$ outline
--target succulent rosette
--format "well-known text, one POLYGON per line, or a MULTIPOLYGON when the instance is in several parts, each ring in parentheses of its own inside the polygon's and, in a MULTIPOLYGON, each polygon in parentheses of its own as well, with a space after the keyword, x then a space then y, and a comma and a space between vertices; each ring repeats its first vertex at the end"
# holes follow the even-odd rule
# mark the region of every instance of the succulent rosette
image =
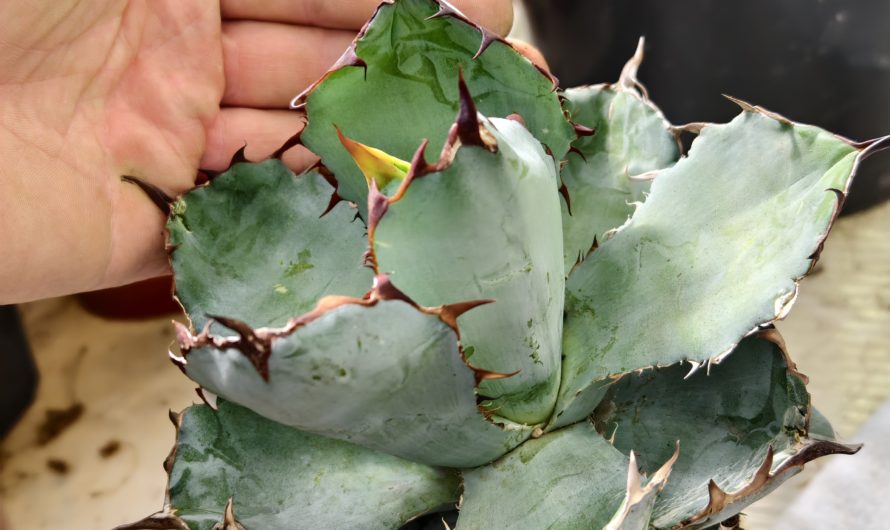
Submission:
POLYGON ((773 322, 787 314, 798 294, 798 283, 813 267, 860 160, 885 141, 856 143, 737 100, 743 111, 730 123, 671 126, 636 79, 642 46, 615 83, 560 90, 551 76, 441 0, 400 0, 382 5, 333 69, 293 102, 307 113, 308 127, 267 160, 253 162, 236 155, 230 168, 169 204, 168 239, 177 295, 193 326, 178 326, 179 351, 171 355, 207 401, 173 416, 178 438, 166 466, 169 482, 164 510, 126 528, 265 530, 308 528, 442 528, 444 523, 465 530, 707 527, 731 518, 819 456, 857 451, 838 441, 816 410, 773 322), (280 153, 300 142, 322 158, 317 166, 297 176, 280 162, 280 153), (696 136, 687 154, 677 139, 682 131, 696 136))

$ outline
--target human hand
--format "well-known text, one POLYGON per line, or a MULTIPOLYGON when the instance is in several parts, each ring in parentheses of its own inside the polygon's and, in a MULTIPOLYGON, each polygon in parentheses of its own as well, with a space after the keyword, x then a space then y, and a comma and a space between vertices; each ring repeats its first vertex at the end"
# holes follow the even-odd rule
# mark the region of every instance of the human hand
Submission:
MULTIPOLYGON (((5 199, 0 211, 0 303, 12 303, 124 284, 166 273, 168 265, 163 249, 163 216, 137 188, 120 182, 120 175, 134 175, 173 194, 192 188, 198 168, 223 169, 234 152, 247 142, 248 157, 265 157, 303 126, 302 115, 286 109, 292 97, 326 71, 348 45, 380 0, 223 0, 219 2, 188 0, 42 0, 0 3, 0 177, 0 192, 5 199)), ((512 24, 511 0, 454 0, 454 4, 472 18, 504 36, 512 24)), ((298 147, 287 154, 284 161, 297 171, 313 161, 312 154, 298 147)))

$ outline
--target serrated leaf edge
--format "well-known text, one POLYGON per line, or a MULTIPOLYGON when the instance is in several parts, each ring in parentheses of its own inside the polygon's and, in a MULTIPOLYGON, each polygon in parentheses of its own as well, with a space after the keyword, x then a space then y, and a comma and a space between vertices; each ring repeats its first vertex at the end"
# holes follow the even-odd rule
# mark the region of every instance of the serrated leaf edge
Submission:
MULTIPOLYGON (((343 68, 350 67, 358 67, 367 68, 367 64, 356 54, 357 43, 362 40, 381 9, 395 4, 395 0, 385 0, 380 3, 346 50, 330 69, 311 85, 291 100, 290 109, 301 109, 305 107, 307 100, 311 93, 333 73, 343 68)), ((524 57, 510 42, 480 25, 470 20, 446 0, 431 0, 439 10, 427 19, 449 17, 472 28, 480 33, 481 39, 479 47, 472 59, 478 59, 494 42, 499 42, 507 46, 520 56, 524 57)), ((544 76, 552 83, 554 91, 558 86, 558 81, 552 73, 529 61, 544 76)))
MULTIPOLYGON (((793 285, 790 291, 781 294, 774 299, 774 316, 754 326, 726 348, 704 359, 682 359, 679 363, 689 362, 692 366, 687 378, 704 366, 709 372, 712 365, 721 363, 745 339, 771 329, 775 323, 787 317, 797 299, 801 281, 813 271, 829 234, 840 213, 861 161, 879 151, 890 148, 890 135, 863 142, 854 142, 843 137, 834 135, 840 140, 859 151, 844 189, 829 188, 824 191, 837 197, 832 212, 824 232, 819 238, 815 247, 807 259, 811 261, 807 270, 799 276, 792 279, 793 285)), ((627 371, 608 375, 593 380, 586 384, 578 393, 600 383, 613 382, 631 373, 641 373, 650 369, 665 368, 678 363, 661 364, 656 363, 627 371)), ((740 105, 744 112, 756 113, 778 122, 788 127, 794 127, 802 124, 791 121, 776 113, 734 98, 728 99, 740 105)), ((619 229, 630 225, 633 221, 633 216, 619 229)), ((558 417, 553 417, 550 423, 551 427, 558 417)))

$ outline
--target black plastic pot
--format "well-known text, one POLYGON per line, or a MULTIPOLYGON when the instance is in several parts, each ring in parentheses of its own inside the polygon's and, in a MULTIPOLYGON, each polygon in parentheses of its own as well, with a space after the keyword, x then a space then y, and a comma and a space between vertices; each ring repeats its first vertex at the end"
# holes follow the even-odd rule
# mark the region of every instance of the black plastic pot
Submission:
POLYGON ((36 388, 38 376, 21 324, 20 319, 15 306, 0 306, 0 439, 2 439, 32 402, 36 388))
MULTIPOLYGON (((728 121, 739 109, 719 95, 728 94, 765 107, 798 121, 812 123, 859 141, 890 134, 890 3, 886 0, 754 0, 739 2, 712 0, 636 0, 525 0, 536 40, 564 87, 615 80, 641 35, 647 37, 646 57, 639 76, 670 121, 679 124, 695 121, 728 121)), ((890 154, 882 153, 865 161, 844 210, 860 210, 890 197, 890 154)))

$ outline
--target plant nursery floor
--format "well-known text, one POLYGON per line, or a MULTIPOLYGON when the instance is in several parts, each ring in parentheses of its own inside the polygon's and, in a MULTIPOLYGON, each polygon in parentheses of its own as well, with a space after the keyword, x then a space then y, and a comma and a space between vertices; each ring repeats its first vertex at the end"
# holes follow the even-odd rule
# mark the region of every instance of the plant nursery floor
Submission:
MULTIPOLYGON (((166 351, 174 340, 169 317, 140 322, 111 322, 89 315, 70 297, 25 305, 22 309, 25 325, 42 377, 37 399, 20 424, 0 446, 0 503, 12 530, 69 529, 107 529, 158 510, 164 497, 165 475, 160 466, 171 445, 174 433, 166 414, 169 409, 179 410, 197 400, 193 385, 167 360, 166 351)), ((810 376, 815 403, 831 419, 842 436, 851 441, 857 429, 890 394, 890 237, 890 204, 839 220, 817 273, 803 283, 798 303, 788 320, 779 325, 801 370, 810 376)), ((747 529, 770 529, 784 508, 820 466, 816 463, 775 493, 747 510, 747 529)))

